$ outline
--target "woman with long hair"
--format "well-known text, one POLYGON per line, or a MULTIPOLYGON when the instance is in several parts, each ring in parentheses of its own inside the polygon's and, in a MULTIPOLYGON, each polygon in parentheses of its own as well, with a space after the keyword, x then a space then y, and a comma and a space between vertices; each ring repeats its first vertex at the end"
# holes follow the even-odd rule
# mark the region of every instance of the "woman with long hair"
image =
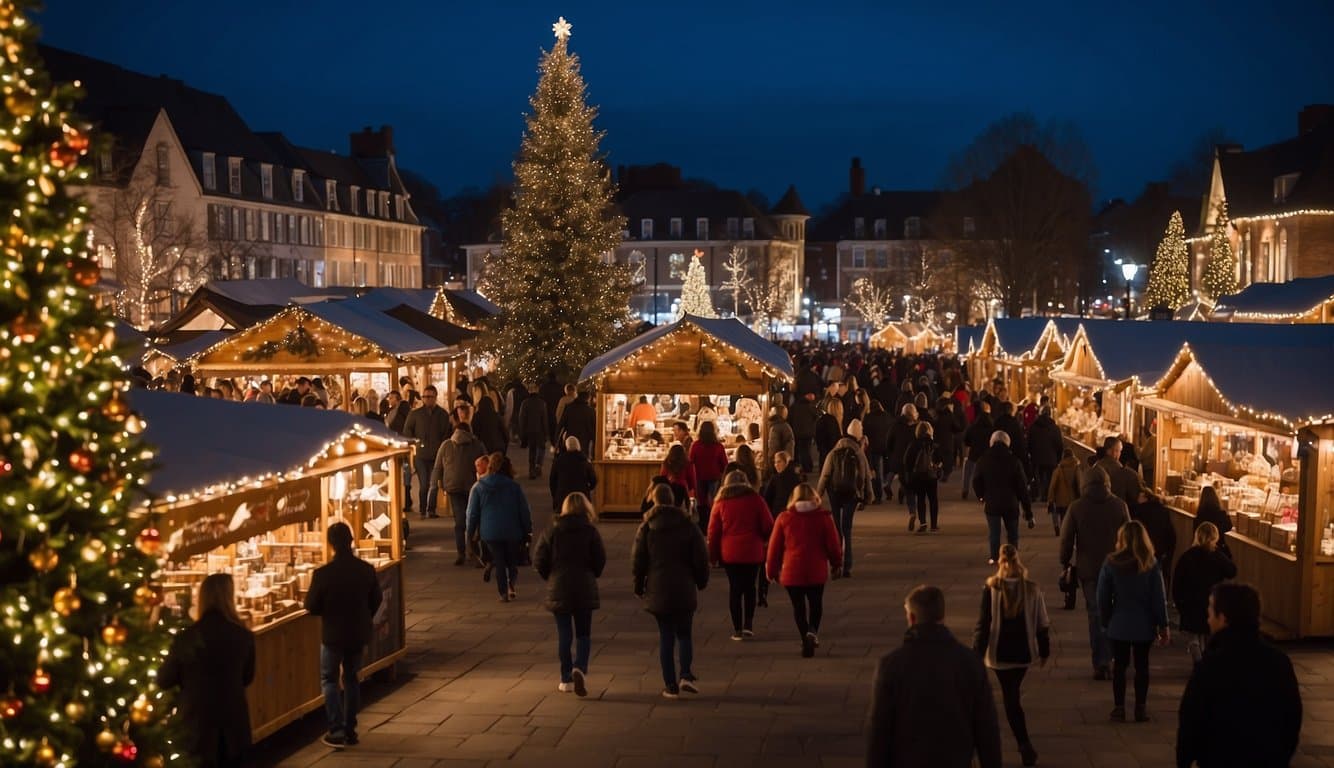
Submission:
POLYGON ((689 451, 689 459, 694 471, 695 483, 694 497, 697 503, 698 521, 702 532, 708 530, 708 519, 714 496, 720 485, 728 461, 726 451, 718 436, 715 421, 701 421, 698 428, 698 438, 692 445, 689 451))
POLYGON ((685 489, 686 498, 697 498, 697 478, 694 467, 688 457, 686 449, 679 443, 673 445, 669 448, 659 471, 659 475, 665 478, 669 484, 677 485, 685 489))
POLYGON ((1217 548, 1230 558, 1231 554, 1226 542, 1226 534, 1233 529, 1231 518, 1222 508, 1220 499, 1216 490, 1213 486, 1203 486, 1192 527, 1197 528, 1205 522, 1212 523, 1218 530, 1217 548))
POLYGON ((1037 584, 1031 580, 1015 546, 1007 543, 1000 548, 997 573, 985 580, 979 618, 974 633, 974 647, 988 668, 993 670, 1001 689, 1007 720, 1016 739, 1024 767, 1037 765, 1037 753, 1030 740, 1021 700, 1021 684, 1029 666, 1035 662, 1044 667, 1050 654, 1049 619, 1043 595, 1037 584))
POLYGON ((739 470, 728 473, 710 516, 707 539, 711 564, 723 565, 729 581, 729 607, 733 628, 731 639, 737 641, 753 637, 753 622, 757 598, 757 573, 765 561, 765 552, 773 521, 768 506, 743 473, 739 470))
POLYGON ((1161 567, 1145 528, 1140 522, 1130 521, 1118 530, 1116 547, 1106 560, 1098 577, 1097 598, 1099 613, 1113 650, 1113 684, 1114 706, 1110 717, 1115 721, 1125 722, 1126 668, 1133 654, 1135 669, 1135 722, 1148 721, 1147 702, 1149 679, 1149 650, 1155 639, 1164 644, 1170 639, 1164 582, 1161 567))
POLYGON ((565 497, 558 517, 544 533, 535 550, 534 565, 540 577, 549 583, 545 607, 553 613, 557 625, 560 672, 559 692, 575 692, 580 698, 587 695, 586 679, 591 651, 591 632, 592 612, 600 607, 597 579, 601 576, 606 564, 605 547, 596 526, 597 514, 588 497, 583 492, 574 492, 565 497))
POLYGON ((1219 547, 1220 534, 1217 527, 1212 522, 1202 522, 1196 528, 1192 547, 1181 554, 1173 574, 1171 591, 1179 613, 1179 628, 1187 640, 1187 651, 1195 663, 1199 663, 1210 632, 1208 621, 1208 601, 1213 586, 1237 576, 1237 566, 1219 547))
POLYGON ((754 489, 759 490, 759 476, 755 452, 748 444, 743 442, 736 447, 734 453, 734 459, 726 465, 724 477, 735 471, 740 471, 745 475, 747 483, 754 489))
POLYGON ((838 578, 842 572, 843 547, 831 511, 823 507, 820 496, 812 485, 801 483, 793 490, 787 508, 777 518, 769 541, 766 564, 768 579, 779 581, 787 590, 793 606, 794 618, 801 642, 801 656, 811 658, 819 644, 818 636, 823 610, 823 596, 825 585, 830 577, 838 578))
POLYGON ((236 611, 232 575, 225 573, 214 573, 205 578, 199 588, 195 623, 178 633, 172 642, 170 651, 158 673, 157 684, 165 688, 178 687, 182 690, 177 700, 178 716, 182 724, 183 746, 202 767, 215 768, 245 765, 245 752, 251 747, 251 727, 245 690, 255 677, 255 647, 253 634, 241 621, 236 611))

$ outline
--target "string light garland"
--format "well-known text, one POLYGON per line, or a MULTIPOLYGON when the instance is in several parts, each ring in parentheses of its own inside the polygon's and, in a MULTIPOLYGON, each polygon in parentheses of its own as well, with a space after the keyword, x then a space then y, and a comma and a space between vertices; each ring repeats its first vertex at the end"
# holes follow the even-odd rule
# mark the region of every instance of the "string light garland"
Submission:
POLYGON ((558 21, 557 41, 539 62, 540 76, 516 163, 513 206, 503 213, 504 246, 486 257, 481 278, 481 292, 502 309, 500 315, 490 320, 480 346, 495 351, 502 379, 514 374, 539 381, 550 372, 567 381, 576 377, 584 364, 629 337, 637 324, 630 313, 631 277, 629 269, 606 258, 620 242, 626 219, 615 211, 612 180, 599 146, 604 134, 592 126, 597 111, 586 103, 586 87, 579 70, 578 57, 568 52, 569 25, 558 21))
POLYGON ((1237 265, 1227 234, 1229 223, 1226 201, 1220 201, 1218 217, 1210 237, 1210 248, 1202 280, 1202 294, 1213 303, 1222 297, 1236 293, 1237 289, 1236 271, 1237 265))
POLYGON ((711 291, 701 259, 703 251, 695 249, 683 285, 677 319, 689 315, 710 318, 717 317, 711 296, 711 291))
POLYGON ((346 359, 376 358, 380 360, 403 359, 388 352, 370 340, 326 321, 300 306, 294 306, 283 310, 267 320, 221 340, 209 347, 189 357, 187 361, 191 367, 222 365, 237 361, 253 362, 271 359, 282 350, 296 356, 314 360, 334 349, 346 359), (276 330, 289 323, 296 323, 294 327, 278 339, 270 338, 276 330), (314 354, 307 354, 313 345, 316 350, 314 354), (232 359, 224 359, 229 352, 232 359))
MULTIPOLYGON (((732 355, 738 356, 759 366, 761 375, 780 381, 791 379, 791 372, 778 369, 743 350, 710 333, 687 318, 678 321, 661 337, 637 349, 627 352, 620 358, 583 380, 592 382, 601 389, 603 381, 607 376, 619 376, 639 370, 650 370, 680 355, 680 343, 685 335, 699 335, 699 353, 703 358, 706 350, 716 347, 732 355)), ((737 368, 742 378, 750 378, 742 369, 741 364, 734 361, 724 361, 737 368)), ((696 343, 692 337, 690 343, 696 343)))
POLYGON ((4 541, 4 581, 0 585, 0 661, 8 686, 0 706, 0 765, 74 766, 107 764, 96 735, 109 731, 137 749, 123 764, 144 764, 144 756, 176 755, 172 696, 156 687, 155 677, 177 625, 154 606, 137 605, 135 589, 154 583, 159 564, 132 545, 150 520, 137 509, 151 453, 127 427, 133 415, 116 403, 128 384, 114 351, 113 319, 97 308, 89 292, 86 211, 68 189, 89 179, 83 159, 92 144, 87 126, 71 113, 79 87, 51 82, 37 54, 37 30, 29 23, 30 1, 0 0, 0 90, 5 98, 0 123, 5 161, 0 201, 8 215, 0 233, 0 449, 0 541, 4 541), (142 698, 151 709, 148 716, 132 723, 125 703, 142 698))
POLYGON ((1151 266, 1143 300, 1144 305, 1149 307, 1166 306, 1174 311, 1191 301, 1189 251, 1186 240, 1183 220, 1179 211, 1174 211, 1170 219, 1151 266))

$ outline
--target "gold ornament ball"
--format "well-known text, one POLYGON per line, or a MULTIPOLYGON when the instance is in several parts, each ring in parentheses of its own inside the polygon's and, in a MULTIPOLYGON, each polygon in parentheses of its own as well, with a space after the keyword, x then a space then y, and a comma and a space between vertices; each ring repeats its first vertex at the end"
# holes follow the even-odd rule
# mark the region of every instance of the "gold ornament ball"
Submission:
POLYGON ((41 743, 37 748, 34 754, 35 763, 40 766, 54 766, 58 759, 58 754, 55 748, 50 745, 44 738, 41 743))
POLYGON ((110 752, 116 745, 118 740, 116 734, 109 729, 105 728, 95 736, 95 743, 99 750, 106 752, 110 752))
POLYGON ((137 606, 144 607, 151 607, 160 604, 162 598, 157 589, 145 584, 138 587, 134 593, 134 602, 137 606))
POLYGON ((101 635, 105 644, 114 646, 124 644, 128 638, 128 630, 123 626, 114 621, 102 629, 101 635))
POLYGON ((160 755, 150 755, 144 759, 143 764, 146 768, 165 768, 165 759, 160 755))
POLYGON ((36 109, 36 99, 32 94, 25 91, 17 91, 10 94, 5 97, 5 106, 12 114, 18 117, 28 117, 34 114, 36 109))
POLYGON ((107 546, 101 540, 93 539, 88 542, 81 550, 81 556, 84 561, 89 563, 93 563, 99 560, 106 554, 107 546))
POLYGON ((59 557, 56 551, 50 547, 43 544, 31 552, 28 558, 32 567, 39 572, 44 573, 51 571, 59 564, 59 557))
POLYGON ((128 403, 118 395, 114 396, 103 406, 102 411, 104 415, 115 420, 121 420, 129 416, 130 410, 128 403))
POLYGON ((153 718, 153 707, 146 697, 141 696, 134 701, 131 706, 130 717, 131 722, 136 725, 145 725, 151 722, 153 718))
POLYGON ((141 531, 136 538, 135 545, 144 555, 151 556, 155 556, 161 551, 162 545, 161 533, 154 527, 150 526, 141 531))
POLYGON ((81 601, 76 590, 72 587, 65 587, 56 591, 53 597, 53 608, 62 616, 68 616, 81 608, 81 601))
POLYGON ((83 720, 87 713, 87 705, 82 702, 74 699, 66 704, 64 710, 66 717, 72 722, 78 723, 83 720))

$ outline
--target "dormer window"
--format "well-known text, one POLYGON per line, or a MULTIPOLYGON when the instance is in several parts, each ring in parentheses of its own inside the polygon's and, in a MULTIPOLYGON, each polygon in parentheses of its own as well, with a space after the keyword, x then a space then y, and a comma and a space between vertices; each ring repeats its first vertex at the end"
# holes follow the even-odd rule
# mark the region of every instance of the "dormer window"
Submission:
POLYGON ((679 239, 682 237, 683 225, 682 219, 678 217, 672 217, 669 222, 669 237, 673 239, 679 239))
POLYGON ((261 189, 262 197, 267 200, 273 199, 273 166, 269 164, 261 164, 261 189))
POLYGON ((919 239, 921 236, 921 222, 920 217, 913 216, 906 219, 904 226, 904 235, 905 239, 919 239))
POLYGON ((371 216, 377 215, 376 206, 376 194, 374 190, 367 189, 366 192, 366 215, 371 216))
POLYGON ((392 214, 390 210, 390 193, 386 191, 379 192, 379 206, 378 215, 384 218, 392 218, 392 214))
POLYGON ((865 219, 862 217, 854 217, 854 239, 864 239, 866 234, 865 219))
POLYGON ((241 158, 237 157, 228 157, 228 189, 230 194, 237 195, 241 194, 242 183, 241 182, 241 158))
POLYGON ((642 240, 653 240, 653 220, 650 218, 645 218, 641 220, 641 234, 640 236, 642 240))
POLYGON ((304 202, 304 184, 305 170, 295 169, 292 172, 292 193, 294 202, 304 202))
POLYGON ((326 210, 333 211, 338 211, 337 194, 337 184, 336 180, 330 179, 325 179, 326 210))
POLYGON ((1299 178, 1301 173, 1289 173, 1274 178, 1273 183, 1273 203, 1279 203, 1286 202, 1299 178))
POLYGON ((201 170, 202 184, 205 190, 211 191, 216 189, 216 158, 214 153, 206 152, 202 154, 201 170))
POLYGON ((726 221, 726 226, 727 238, 733 240, 738 239, 740 230, 739 225, 739 218, 735 217, 729 217, 726 221))
POLYGON ((707 218, 701 217, 696 219, 696 239, 701 240, 709 240, 709 219, 707 218))
POLYGON ((880 218, 875 219, 873 224, 874 230, 874 238, 878 240, 886 239, 887 235, 887 223, 886 219, 880 218))
POLYGON ((975 233, 975 221, 974 217, 963 217, 963 235, 966 237, 972 237, 975 233))
POLYGON ((350 186, 349 198, 350 208, 349 212, 353 215, 359 215, 359 196, 360 188, 355 185, 350 186))
POLYGON ((754 239, 755 235, 754 222, 754 218, 747 217, 742 219, 742 235, 743 239, 754 239))

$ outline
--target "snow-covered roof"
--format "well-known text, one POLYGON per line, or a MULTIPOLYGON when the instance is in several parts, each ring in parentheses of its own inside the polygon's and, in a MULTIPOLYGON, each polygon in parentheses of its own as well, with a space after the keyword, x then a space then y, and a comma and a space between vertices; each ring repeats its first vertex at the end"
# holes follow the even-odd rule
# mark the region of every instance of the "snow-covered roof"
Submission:
POLYGON ((967 354, 980 346, 986 329, 986 325, 962 326, 956 326, 956 344, 955 348, 959 354, 967 354))
POLYGON ((1214 311, 1221 316, 1233 316, 1241 318, 1260 316, 1283 319, 1304 315, 1334 300, 1334 275, 1326 275, 1318 277, 1298 278, 1282 283, 1254 283, 1237 294, 1220 297, 1214 311))
POLYGON ((692 315, 687 315, 676 322, 654 328, 596 358, 585 366, 579 377, 581 381, 592 378, 633 353, 661 339, 684 325, 692 325, 701 331, 736 349, 741 353, 774 370, 783 377, 792 378, 794 371, 791 358, 786 351, 755 333, 734 318, 705 318, 692 315))
POLYGON ((436 292, 435 289, 410 289, 387 287, 378 287, 369 290, 359 296, 345 300, 371 306, 383 312, 399 305, 406 305, 425 313, 429 313, 436 292))
POLYGON ((153 351, 171 358, 177 361, 184 361, 208 349, 234 334, 235 330, 221 330, 219 331, 205 331, 190 339, 172 344, 159 345, 152 347, 153 351))
POLYGON ((293 278, 267 278, 265 279, 219 280, 209 281, 204 287, 209 291, 244 304, 257 305, 285 306, 294 303, 306 303, 348 296, 350 289, 326 288, 313 288, 293 278))
POLYGON ((448 346, 369 305, 348 301, 324 302, 305 305, 302 309, 326 321, 375 344, 387 353, 399 357, 427 355, 445 352, 448 346))
POLYGON ((147 483, 147 491, 154 497, 195 494, 264 476, 300 472, 330 444, 353 435, 372 436, 394 446, 402 443, 401 437, 384 426, 346 412, 294 406, 236 402, 161 391, 131 390, 128 394, 129 405, 145 421, 144 442, 154 449, 154 467, 147 483))

